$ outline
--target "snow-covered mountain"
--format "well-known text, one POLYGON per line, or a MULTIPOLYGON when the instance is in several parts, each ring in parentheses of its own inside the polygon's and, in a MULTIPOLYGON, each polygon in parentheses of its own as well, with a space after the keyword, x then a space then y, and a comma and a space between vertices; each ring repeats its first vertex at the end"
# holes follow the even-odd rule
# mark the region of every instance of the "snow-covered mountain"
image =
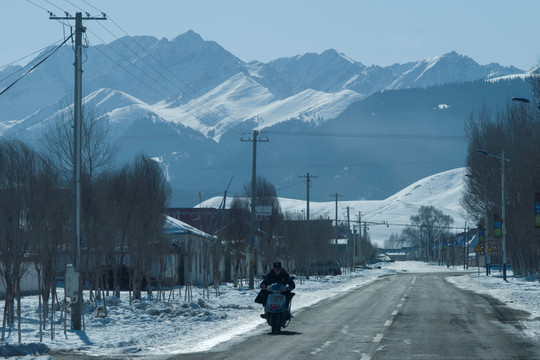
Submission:
POLYGON ((457 54, 456 52, 451 52, 446 54, 414 63, 385 89, 398 89, 420 87, 424 88, 447 83, 455 83, 480 79, 491 79, 515 74, 524 73, 515 67, 503 67, 498 64, 494 63, 482 66, 469 57, 457 54))
MULTIPOLYGON (((258 62, 245 63, 213 41, 205 41, 192 30, 170 41, 147 36, 125 37, 106 45, 91 46, 87 49, 84 67, 84 92, 89 95, 101 89, 111 89, 124 92, 148 104, 165 102, 168 108, 186 111, 177 105, 188 104, 190 115, 214 123, 226 117, 244 121, 252 118, 254 110, 259 115, 268 109, 289 108, 291 102, 311 102, 311 105, 296 105, 298 112, 283 111, 268 114, 275 117, 270 123, 288 120, 306 108, 311 108, 313 116, 325 119, 337 116, 335 112, 315 114, 322 96, 327 94, 326 103, 342 103, 337 109, 382 90, 424 87, 455 82, 464 82, 525 72, 513 67, 503 67, 497 64, 479 65, 470 58, 453 52, 433 58, 401 65, 397 64, 388 67, 366 66, 334 50, 327 50, 320 54, 310 53, 293 57, 277 59, 266 64, 258 62), (319 94, 313 98, 303 95, 307 90, 319 94)), ((57 107, 71 103, 73 54, 69 46, 65 46, 49 60, 0 98, 0 122, 24 119, 38 110, 56 103, 57 107)), ((12 78, 7 76, 19 70, 19 66, 11 66, 0 72, 0 87, 7 85, 12 78)), ((38 62, 38 57, 30 63, 38 62)))
MULTIPOLYGON (((457 168, 424 178, 410 185, 393 195, 383 200, 340 201, 338 205, 339 210, 338 215, 340 222, 345 222, 347 218, 346 208, 350 209, 351 222, 358 222, 358 213, 361 212, 363 221, 370 223, 369 232, 372 242, 382 247, 385 240, 393 233, 399 234, 410 221, 410 217, 417 214, 420 206, 433 206, 454 219, 453 227, 462 228, 468 219, 460 204, 465 168, 457 168)), ((319 202, 310 201, 310 214, 311 218, 335 219, 335 201, 319 202)), ((280 198, 279 201, 282 211, 299 214, 306 209, 306 201, 286 198, 280 198)), ((196 207, 219 207, 223 197, 214 197, 201 203, 196 207)), ((227 201, 229 206, 231 201, 227 201)))
MULTIPOLYGON (((85 52, 83 87, 85 105, 97 117, 110 122, 112 139, 120 143, 119 162, 130 161, 139 151, 161 160, 176 193, 218 192, 232 175, 240 182, 250 181, 249 171, 238 164, 251 164, 246 146, 239 141, 242 135, 255 129, 299 133, 325 129, 334 133, 382 131, 393 133, 410 132, 441 133, 451 129, 461 135, 463 110, 470 111, 468 100, 454 98, 467 92, 461 89, 425 105, 420 96, 397 108, 392 105, 402 123, 391 120, 396 114, 380 115, 389 109, 380 107, 392 102, 393 92, 427 88, 436 85, 440 87, 524 74, 521 70, 496 64, 480 65, 469 58, 452 52, 430 59, 385 67, 367 66, 332 49, 319 54, 311 53, 271 61, 245 63, 215 42, 204 40, 192 30, 170 41, 149 36, 125 37, 108 44, 88 47, 85 52), (451 121, 439 122, 441 112, 432 112, 442 104, 451 121), (355 109, 367 101, 367 105, 361 114, 347 109, 355 109), (383 97, 377 104, 368 102, 379 94, 383 97), (188 169, 209 169, 196 173, 188 169)), ((39 140, 51 121, 56 121, 72 102, 73 53, 70 46, 66 46, 0 97, 0 136, 39 140)), ((314 159, 336 162, 328 157, 332 153, 340 156, 339 162, 352 162, 352 154, 361 154, 377 162, 377 156, 391 149, 382 143, 383 149, 365 148, 365 142, 352 143, 324 138, 316 141, 306 138, 274 139, 268 147, 274 150, 265 160, 275 157, 286 157, 297 164, 312 164, 314 159)), ((345 186, 358 198, 388 194, 398 180, 395 176, 377 170, 370 183, 358 178, 359 172, 348 171, 349 177, 340 170, 320 171, 321 178, 328 177, 327 188, 345 186), (354 182, 363 182, 364 190, 359 191, 354 182)), ((265 174, 275 183, 288 184, 304 170, 301 166, 283 165, 265 174)), ((0 88, 5 87, 22 69, 16 65, 0 70, 0 88)), ((416 174, 416 179, 442 169, 435 168, 416 174)), ((177 199, 172 205, 186 205, 177 199)), ((494 88, 506 85, 493 83, 494 88)), ((41 60, 39 55, 31 64, 41 60)), ((411 181, 410 176, 400 181, 411 181)))

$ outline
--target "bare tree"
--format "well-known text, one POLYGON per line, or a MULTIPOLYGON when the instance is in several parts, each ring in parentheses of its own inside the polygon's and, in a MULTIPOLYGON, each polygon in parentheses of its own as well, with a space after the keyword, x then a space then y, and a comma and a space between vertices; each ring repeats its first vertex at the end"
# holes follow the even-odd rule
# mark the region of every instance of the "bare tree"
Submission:
POLYGON ((389 249, 399 249, 403 247, 404 247, 407 242, 406 238, 398 234, 394 233, 392 233, 388 239, 384 241, 384 248, 389 249))
MULTIPOLYGON (((112 143, 110 137, 110 126, 105 117, 100 117, 96 116, 94 108, 90 104, 83 106, 82 139, 82 159, 83 173, 91 179, 95 171, 111 165, 118 150, 118 145, 112 143)), ((67 107, 60 111, 59 118, 55 120, 45 133, 43 137, 43 143, 48 152, 56 158, 59 166, 66 179, 70 179, 72 174, 74 153, 73 146, 73 128, 74 120, 72 107, 67 107)))
MULTIPOLYGON (((271 216, 262 216, 257 219, 258 228, 261 230, 260 239, 260 257, 263 269, 270 269, 270 264, 275 261, 278 256, 282 256, 283 254, 275 240, 274 235, 278 228, 282 223, 283 217, 276 190, 274 185, 264 177, 258 176, 255 188, 255 206, 271 206, 271 216)), ((251 199, 251 182, 244 186, 244 191, 246 198, 251 199)))
POLYGON ((37 154, 19 140, 0 140, 0 275, 4 281, 6 292, 2 333, 2 342, 4 338, 6 323, 13 325, 15 313, 14 302, 16 295, 20 307, 20 281, 27 269, 28 265, 27 255, 29 254, 32 222, 32 196, 36 193, 39 182, 37 173, 41 160, 37 154))
MULTIPOLYGON (((540 266, 540 234, 534 226, 534 203, 535 193, 540 191, 540 127, 536 110, 528 104, 514 103, 494 114, 484 111, 471 116, 466 128, 469 139, 469 146, 467 160, 467 175, 462 203, 468 213, 480 222, 486 217, 491 220, 495 214, 501 215, 502 211, 501 194, 502 190, 501 167, 500 160, 479 155, 477 150, 482 149, 495 156, 504 150, 505 159, 510 161, 505 163, 505 194, 507 258, 511 260, 513 273, 525 275, 536 272, 540 266)), ((536 75, 532 78, 533 94, 540 95, 540 81, 536 75)), ((485 225, 490 234, 494 234, 492 220, 485 225)), ((503 257, 497 256, 501 262, 503 257)))
POLYGON ((144 155, 138 155, 135 160, 134 164, 130 167, 126 194, 133 202, 133 207, 130 215, 131 219, 129 228, 127 230, 129 243, 128 248, 131 265, 131 277, 135 299, 140 299, 143 278, 147 279, 148 286, 152 286, 149 281, 152 262, 152 249, 160 241, 165 221, 166 212, 171 190, 158 164, 144 155))
POLYGON ((296 267, 305 263, 307 257, 308 247, 306 240, 306 221, 301 213, 286 213, 284 216, 284 222, 282 234, 283 244, 285 256, 284 257, 286 268, 291 269, 295 269, 296 267))
POLYGON ((120 289, 126 265, 125 261, 127 254, 127 250, 130 226, 134 220, 134 216, 136 201, 130 189, 130 185, 131 181, 129 167, 125 165, 123 168, 113 173, 108 181, 109 197, 110 201, 108 205, 111 212, 111 219, 115 224, 117 232, 112 241, 107 243, 105 252, 106 262, 112 270, 113 280, 113 288, 115 296, 120 297, 120 289))
POLYGON ((447 232, 449 227, 455 221, 450 216, 445 214, 440 210, 432 206, 421 206, 417 214, 410 217, 411 223, 402 231, 402 237, 408 239, 411 246, 416 246, 424 250, 424 259, 428 261, 435 259, 437 255, 435 251, 436 245, 440 245, 442 240, 447 232))
POLYGON ((40 329, 45 329, 49 306, 49 299, 56 294, 57 276, 61 270, 63 259, 66 255, 64 250, 68 248, 71 222, 71 193, 61 186, 59 174, 57 169, 52 162, 46 159, 42 159, 35 180, 36 184, 32 188, 31 202, 29 204, 29 213, 31 221, 30 231, 31 237, 31 250, 32 258, 38 276, 40 329))
POLYGON ((246 199, 235 196, 232 201, 227 217, 227 226, 223 232, 223 239, 225 243, 225 250, 227 254, 231 259, 233 271, 234 286, 238 287, 238 280, 245 264, 246 255, 249 245, 249 218, 250 220, 249 204, 246 199))

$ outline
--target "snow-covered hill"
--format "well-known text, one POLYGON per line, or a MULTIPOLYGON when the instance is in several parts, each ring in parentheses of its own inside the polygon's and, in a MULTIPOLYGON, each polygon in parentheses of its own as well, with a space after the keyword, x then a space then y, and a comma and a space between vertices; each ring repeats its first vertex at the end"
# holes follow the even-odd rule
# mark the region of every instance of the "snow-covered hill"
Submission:
MULTIPOLYGON (((347 206, 350 211, 351 222, 358 222, 358 213, 361 213, 362 221, 368 222, 369 234, 373 243, 382 246, 385 240, 393 233, 400 234, 405 225, 409 224, 411 215, 416 215, 421 206, 433 206, 454 219, 454 226, 458 228, 464 226, 467 216, 460 204, 465 168, 458 168, 433 175, 420 180, 412 184, 395 194, 383 200, 338 201, 338 215, 340 222, 346 222, 347 218, 346 210, 347 206)), ((312 219, 323 218, 335 219, 335 201, 321 202, 310 201, 310 215, 312 219)), ((290 212, 299 214, 306 209, 306 201, 286 198, 279 198, 280 204, 283 212, 290 212)), ((200 207, 219 207, 222 197, 215 197, 201 203, 200 207)))

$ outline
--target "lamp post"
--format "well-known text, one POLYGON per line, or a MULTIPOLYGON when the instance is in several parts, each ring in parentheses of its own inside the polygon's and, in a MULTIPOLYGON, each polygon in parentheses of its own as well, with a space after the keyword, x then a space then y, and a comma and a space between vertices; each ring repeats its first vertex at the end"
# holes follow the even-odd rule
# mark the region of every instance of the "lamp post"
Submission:
MULTIPOLYGON (((525 104, 530 104, 531 101, 527 98, 519 97, 512 97, 512 101, 517 102, 518 102, 525 104)), ((539 110, 540 112, 540 104, 537 104, 537 110, 539 110)))
MULTIPOLYGON (((523 104, 525 104, 528 106, 532 105, 531 104, 531 102, 528 98, 520 97, 512 97, 512 101, 515 102, 523 104)), ((530 115, 528 113, 527 116, 535 122, 539 124, 540 124, 540 122, 530 115)), ((540 103, 539 103, 537 104, 536 105, 536 110, 540 112, 540 103)), ((524 105, 519 105, 522 106, 526 106, 524 105)))
POLYGON ((492 157, 496 159, 501 160, 501 213, 502 217, 501 221, 502 229, 502 241, 503 263, 503 280, 506 281, 506 271, 507 269, 506 264, 506 228, 505 205, 506 201, 505 200, 505 162, 510 161, 510 160, 505 158, 504 153, 504 149, 500 151, 500 157, 496 154, 491 154, 484 150, 477 149, 477 152, 492 157))

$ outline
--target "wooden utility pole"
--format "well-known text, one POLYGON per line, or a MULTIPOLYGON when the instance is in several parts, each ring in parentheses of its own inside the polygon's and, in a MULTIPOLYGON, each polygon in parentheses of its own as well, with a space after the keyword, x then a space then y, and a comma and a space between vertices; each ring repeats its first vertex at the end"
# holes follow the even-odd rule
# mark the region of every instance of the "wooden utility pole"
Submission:
POLYGON ((315 176, 308 174, 298 177, 306 179, 306 190, 307 194, 306 207, 306 236, 305 240, 306 244, 306 279, 309 279, 310 271, 310 247, 309 232, 310 210, 310 182, 312 178, 316 178, 319 176, 315 176))
POLYGON ((358 233, 358 253, 359 263, 363 265, 365 265, 363 259, 361 263, 360 260, 362 257, 362 243, 363 239, 362 234, 361 212, 359 210, 358 215, 358 226, 359 224, 358 233))
MULTIPOLYGON (((68 15, 61 17, 54 16, 51 12, 49 19, 54 20, 75 20, 75 60, 74 65, 75 69, 74 74, 74 143, 73 166, 73 182, 75 197, 75 217, 74 221, 75 225, 75 236, 73 239, 72 260, 72 264, 76 272, 79 276, 78 296, 74 299, 72 298, 71 324, 73 330, 81 330, 82 301, 82 288, 80 285, 80 251, 82 238, 81 231, 81 169, 82 135, 82 49, 82 35, 86 29, 82 24, 83 18, 81 12, 77 12, 75 17, 68 15)), ((91 17, 87 14, 84 20, 106 20, 105 13, 100 17, 91 17)))
POLYGON ((251 142, 253 143, 252 160, 252 170, 251 193, 250 239, 250 250, 249 281, 249 288, 254 290, 254 277, 257 270, 257 245, 255 240, 256 224, 255 225, 256 217, 256 209, 255 205, 256 193, 256 160, 257 142, 269 142, 269 139, 262 140, 257 138, 259 134, 258 130, 253 130, 253 137, 250 139, 241 139, 241 141, 251 142))
POLYGON ((344 196, 337 193, 333 194, 330 194, 331 197, 335 197, 335 255, 337 258, 338 252, 338 197, 342 197, 344 196))

